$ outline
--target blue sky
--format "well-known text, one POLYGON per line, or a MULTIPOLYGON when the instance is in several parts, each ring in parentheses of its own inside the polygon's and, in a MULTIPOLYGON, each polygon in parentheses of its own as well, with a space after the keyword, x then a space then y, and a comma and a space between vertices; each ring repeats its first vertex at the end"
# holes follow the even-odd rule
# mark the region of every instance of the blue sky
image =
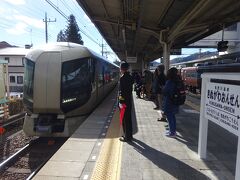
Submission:
MULTIPOLYGON (((65 18, 61 15, 48 3, 44 0, 0 0, 0 41, 5 41, 13 45, 24 47, 25 44, 29 44, 33 43, 33 46, 37 46, 45 43, 45 25, 43 21, 45 17, 45 12, 47 12, 48 19, 53 20, 56 18, 56 22, 52 22, 48 23, 48 42, 56 42, 57 35, 59 31, 66 28, 67 22, 65 18)), ((86 15, 80 7, 75 0, 50 0, 53 4, 57 6, 66 16, 73 14, 77 21, 79 28, 84 32, 80 32, 85 46, 89 47, 97 53, 101 54, 101 48, 98 44, 102 44, 102 37, 94 25, 86 15), (84 33, 88 35, 86 37, 84 33), (92 38, 88 38, 88 36, 92 38)), ((113 60, 117 58, 105 41, 103 39, 103 44, 105 44, 104 51, 108 51, 108 59, 113 60)))
MULTIPOLYGON (((37 46, 45 43, 45 25, 43 21, 45 17, 45 13, 46 11, 49 19, 54 21, 56 17, 56 22, 52 22, 48 23, 48 42, 56 42, 57 35, 59 31, 65 29, 67 25, 66 19, 61 15, 48 3, 44 0, 0 0, 0 41, 5 41, 13 45, 24 47, 25 44, 33 44, 33 46, 37 46)), ((71 13, 75 16, 79 27, 83 32, 80 32, 84 42, 85 46, 89 47, 97 53, 101 54, 101 48, 98 44, 102 44, 102 37, 94 25, 87 16, 75 0, 48 0, 51 2, 68 17, 71 13), (88 38, 88 36, 92 38, 88 38)), ((103 44, 105 44, 104 51, 111 52, 107 55, 109 60, 114 61, 117 57, 103 39, 103 44)), ((186 56, 199 51, 198 49, 183 49, 182 53, 186 56)), ((171 56, 170 60, 171 59, 179 56, 171 56)), ((207 50, 202 50, 203 52, 207 50)))

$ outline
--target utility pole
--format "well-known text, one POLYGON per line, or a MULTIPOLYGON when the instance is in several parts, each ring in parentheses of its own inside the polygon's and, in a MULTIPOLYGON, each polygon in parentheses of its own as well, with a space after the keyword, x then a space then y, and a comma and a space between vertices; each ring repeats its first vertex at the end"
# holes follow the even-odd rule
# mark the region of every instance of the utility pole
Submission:
POLYGON ((104 47, 106 47, 106 44, 103 43, 103 38, 102 40, 102 44, 100 44, 101 49, 102 47, 101 53, 103 57, 105 52, 106 55, 106 51, 104 51, 104 47))
POLYGON ((48 34, 47 23, 50 22, 56 22, 56 17, 55 20, 53 20, 47 19, 47 14, 45 11, 45 19, 43 19, 43 22, 45 22, 45 31, 46 43, 48 43, 48 34))
POLYGON ((203 49, 199 48, 199 56, 198 54, 199 58, 198 56, 199 60, 201 57, 201 50, 203 49))
POLYGON ((102 57, 104 52, 103 51, 104 46, 103 41, 103 40, 102 38, 102 45, 101 43, 102 49, 102 57))

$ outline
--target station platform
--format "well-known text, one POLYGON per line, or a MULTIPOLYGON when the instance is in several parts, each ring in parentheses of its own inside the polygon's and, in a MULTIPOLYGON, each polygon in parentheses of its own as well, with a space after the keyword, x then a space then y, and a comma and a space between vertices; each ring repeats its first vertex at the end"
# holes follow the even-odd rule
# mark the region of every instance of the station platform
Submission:
POLYGON ((115 180, 172 180, 176 179, 187 180, 200 180, 211 179, 232 180, 234 179, 237 142, 237 138, 210 123, 209 131, 207 159, 204 160, 200 159, 197 153, 198 145, 198 131, 199 113, 197 110, 197 106, 193 106, 189 99, 185 105, 181 106, 179 114, 177 116, 177 138, 170 138, 165 136, 165 128, 166 122, 156 120, 161 115, 159 111, 154 110, 154 102, 136 98, 135 94, 133 94, 134 105, 132 110, 133 128, 133 136, 134 138, 132 142, 122 142, 118 140, 121 135, 121 129, 119 123, 119 114, 117 106, 117 90, 115 89, 96 109, 59 150, 44 166, 33 179, 38 180, 55 179, 86 180, 90 179, 115 180), (231 142, 227 141, 231 138, 231 142))

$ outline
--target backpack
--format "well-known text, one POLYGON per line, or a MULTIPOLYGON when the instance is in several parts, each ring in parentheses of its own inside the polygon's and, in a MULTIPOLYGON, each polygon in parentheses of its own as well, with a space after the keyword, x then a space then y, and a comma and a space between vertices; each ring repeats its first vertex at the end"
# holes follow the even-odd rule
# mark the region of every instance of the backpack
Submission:
POLYGON ((183 105, 185 103, 186 97, 185 86, 182 80, 179 79, 176 83, 176 84, 175 88, 173 92, 174 92, 170 97, 171 102, 175 105, 183 105))

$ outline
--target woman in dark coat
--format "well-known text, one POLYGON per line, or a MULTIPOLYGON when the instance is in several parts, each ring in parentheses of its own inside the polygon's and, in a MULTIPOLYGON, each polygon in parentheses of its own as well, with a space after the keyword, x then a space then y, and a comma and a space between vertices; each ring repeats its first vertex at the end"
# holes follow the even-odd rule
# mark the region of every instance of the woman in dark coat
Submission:
POLYGON ((179 110, 179 106, 172 103, 171 99, 170 98, 174 93, 175 87, 176 89, 176 84, 179 79, 179 77, 177 73, 178 72, 176 68, 172 68, 168 70, 167 75, 167 80, 165 85, 163 89, 163 109, 164 113, 167 117, 168 122, 169 126, 169 130, 170 131, 166 132, 166 136, 171 137, 175 137, 176 135, 176 120, 175 115, 179 110))

